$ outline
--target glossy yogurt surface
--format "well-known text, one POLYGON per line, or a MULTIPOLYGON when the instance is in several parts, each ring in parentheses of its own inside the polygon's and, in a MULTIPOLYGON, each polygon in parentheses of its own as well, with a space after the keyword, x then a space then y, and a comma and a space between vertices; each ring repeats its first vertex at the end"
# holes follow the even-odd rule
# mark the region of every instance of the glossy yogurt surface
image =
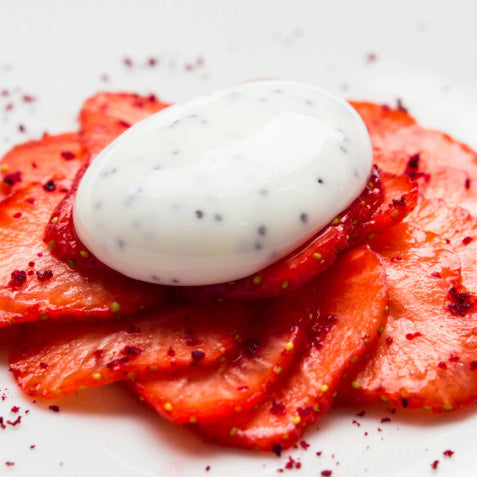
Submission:
POLYGON ((133 126, 97 156, 85 174, 79 186, 74 209, 75 228, 81 240, 102 262, 130 277, 150 282, 171 285, 202 285, 234 280, 253 274, 291 252, 327 224, 359 195, 367 182, 372 160, 370 141, 365 127, 357 113, 344 101, 310 85, 276 80, 246 83, 170 107, 133 126))

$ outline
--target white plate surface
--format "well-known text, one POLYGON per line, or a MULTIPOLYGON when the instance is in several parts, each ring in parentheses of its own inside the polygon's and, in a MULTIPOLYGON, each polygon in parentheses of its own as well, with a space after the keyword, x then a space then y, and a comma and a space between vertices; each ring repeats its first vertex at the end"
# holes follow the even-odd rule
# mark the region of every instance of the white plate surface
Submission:
MULTIPOLYGON (((21 1, 0 1, 0 153, 22 140, 38 137, 45 131, 57 132, 75 129, 78 109, 87 97, 101 90, 122 90, 156 94, 168 101, 182 100, 236 82, 258 78, 296 79, 316 84, 349 98, 395 103, 398 97, 423 124, 445 130, 477 148, 477 37, 475 32, 476 2, 438 0, 387 2, 367 0, 305 1, 252 0, 230 1, 126 1, 21 1), (24 95, 35 97, 35 102, 24 101, 24 95)), ((362 417, 355 416, 362 408, 334 410, 305 436, 311 447, 292 450, 281 458, 205 445, 187 431, 165 423, 118 385, 55 401, 61 410, 58 414, 47 408, 51 403, 33 402, 18 391, 9 373, 6 352, 0 353, 0 416, 13 421, 20 414, 22 423, 0 430, 0 475, 25 476, 205 476, 252 477, 275 475, 291 456, 302 464, 298 475, 319 476, 323 470, 332 470, 332 476, 468 476, 477 472, 474 449, 477 436, 477 413, 473 410, 433 417, 419 412, 389 411, 386 406, 370 407, 362 417), (438 469, 433 470, 430 463, 439 459, 438 469), (12 406, 20 406, 19 414, 11 413, 12 406), (450 458, 442 454, 448 449, 455 452, 450 458), (380 422, 383 417, 391 417, 391 422, 380 422)))

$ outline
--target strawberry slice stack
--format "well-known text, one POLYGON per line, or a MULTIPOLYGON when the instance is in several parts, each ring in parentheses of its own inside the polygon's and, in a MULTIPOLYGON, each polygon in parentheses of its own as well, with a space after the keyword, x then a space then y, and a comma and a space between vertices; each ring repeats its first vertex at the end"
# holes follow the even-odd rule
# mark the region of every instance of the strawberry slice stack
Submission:
POLYGON ((477 153, 442 133, 421 128, 405 111, 368 103, 352 103, 367 125, 373 145, 375 167, 359 199, 299 249, 252 276, 230 283, 197 287, 167 287, 148 284, 122 276, 97 260, 76 237, 71 214, 77 186, 93 157, 132 124, 168 106, 155 98, 123 93, 101 93, 87 100, 80 113, 80 132, 50 136, 15 147, 3 157, 0 196, 0 336, 17 336, 10 355, 10 367, 20 387, 29 395, 53 399, 120 380, 168 421, 189 426, 206 441, 279 453, 294 444, 327 410, 341 401, 363 404, 386 399, 399 406, 443 412, 472 405, 477 401, 477 305, 476 292, 477 203, 475 189, 477 153))

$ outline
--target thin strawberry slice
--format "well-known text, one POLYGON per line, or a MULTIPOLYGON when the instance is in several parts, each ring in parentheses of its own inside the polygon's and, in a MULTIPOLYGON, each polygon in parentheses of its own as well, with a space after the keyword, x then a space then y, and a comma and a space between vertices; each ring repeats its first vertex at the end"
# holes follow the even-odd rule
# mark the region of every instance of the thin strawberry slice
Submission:
POLYGON ((50 188, 69 189, 76 173, 83 162, 83 156, 77 133, 66 133, 52 136, 46 134, 40 141, 32 141, 13 147, 1 160, 1 170, 0 199, 4 199, 10 195, 18 188, 34 182, 40 183, 50 188))
POLYGON ((435 198, 444 198, 447 203, 454 206, 460 206, 477 215, 477 177, 471 178, 467 171, 450 167, 444 167, 434 166, 431 181, 420 181, 419 184, 420 189, 426 197, 435 198))
POLYGON ((384 196, 384 200, 370 219, 360 224, 352 241, 356 245, 366 242, 376 234, 384 231, 402 221, 416 205, 418 197, 418 189, 416 184, 411 181, 408 177, 386 173, 382 173, 384 196))
POLYGON ((64 198, 58 203, 45 227, 44 242, 49 245, 52 255, 62 261, 69 263, 74 263, 77 269, 89 273, 94 273, 97 271, 112 271, 109 267, 105 265, 94 256, 81 241, 78 237, 75 230, 72 214, 77 190, 79 183, 86 169, 86 165, 78 173, 73 185, 64 198))
POLYGON ((58 190, 47 191, 42 185, 37 184, 17 190, 13 195, 3 201, 0 210, 0 327, 9 324, 70 315, 76 318, 90 319, 93 312, 96 318, 109 318, 120 314, 134 312, 141 308, 162 302, 166 298, 164 289, 132 280, 110 271, 92 276, 81 274, 72 266, 58 260, 51 255, 47 244, 42 241, 44 225, 48 220, 52 210, 64 194, 58 190))
POLYGON ((464 144, 453 139, 448 135, 441 132, 424 128, 415 123, 409 115, 407 119, 402 116, 402 111, 370 105, 369 103, 352 103, 355 108, 360 113, 368 128, 373 145, 375 161, 378 166, 386 171, 398 174, 406 174, 419 183, 420 190, 428 197, 445 199, 450 206, 461 205, 468 209, 473 215, 477 215, 477 153, 464 144))
POLYGON ((80 131, 81 142, 90 160, 130 126, 152 114, 164 109, 168 104, 161 102, 153 95, 148 96, 126 93, 100 93, 86 100, 80 112, 80 131))
POLYGON ((459 274, 459 261, 454 251, 438 236, 430 232, 425 232, 415 226, 403 223, 371 241, 371 245, 385 260, 389 290, 389 318, 384 332, 380 338, 375 353, 361 371, 349 381, 343 392, 348 400, 370 402, 382 399, 391 401, 395 405, 412 408, 423 407, 438 412, 465 407, 477 403, 477 299, 458 284, 459 274))
POLYGON ((136 381, 133 389, 162 416, 175 423, 206 422, 212 419, 221 419, 245 413, 264 399, 267 391, 290 367, 294 359, 296 351, 300 349, 306 328, 310 322, 314 289, 304 288, 272 300, 249 305, 255 307, 256 313, 251 317, 240 339, 241 349, 240 355, 232 361, 222 363, 213 371, 193 370, 163 379, 151 381, 136 381))
POLYGON ((416 207, 407 218, 406 221, 416 223, 425 229, 434 232, 450 243, 459 256, 461 262, 462 284, 468 289, 477 293, 477 218, 473 217, 467 210, 461 207, 455 207, 449 208, 445 202, 439 199, 427 199, 421 196, 416 207))
POLYGON ((390 106, 366 102, 350 101, 350 103, 364 121, 372 138, 375 135, 385 132, 390 132, 414 125, 417 122, 402 108, 390 108, 390 106))
POLYGON ((118 321, 82 323, 31 323, 24 326, 22 334, 10 356, 10 367, 20 387, 29 395, 51 398, 74 393, 79 390, 98 387, 118 380, 151 377, 192 367, 196 369, 211 366, 237 349, 236 335, 242 328, 249 310, 243 304, 225 305, 194 307, 183 305, 167 306, 118 321))
POLYGON ((384 268, 379 257, 364 246, 344 253, 332 267, 308 285, 318 290, 314 322, 309 334, 309 342, 301 358, 285 382, 279 382, 256 413, 243 422, 227 423, 216 423, 200 426, 200 431, 218 443, 268 451, 272 450, 279 454, 283 448, 293 446, 307 428, 314 424, 331 406, 343 373, 360 361, 368 349, 376 339, 385 317, 384 312, 387 299, 384 268))

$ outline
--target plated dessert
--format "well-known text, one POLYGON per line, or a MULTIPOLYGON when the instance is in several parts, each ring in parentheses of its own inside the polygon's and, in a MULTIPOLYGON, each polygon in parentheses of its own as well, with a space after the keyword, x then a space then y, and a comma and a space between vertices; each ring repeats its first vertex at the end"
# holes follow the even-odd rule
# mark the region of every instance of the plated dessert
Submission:
MULTIPOLYGON (((86 101, 80 113, 80 132, 50 136, 15 147, 2 159, 1 254, 0 324, 18 331, 10 357, 10 367, 20 387, 29 395, 55 398, 121 380, 167 420, 189 426, 207 441, 279 453, 293 445, 327 410, 341 402, 366 403, 384 399, 404 408, 424 408, 439 414, 475 404, 477 391, 475 232, 477 153, 445 134, 420 127, 405 109, 369 103, 350 103, 365 123, 371 141, 373 166, 362 178, 362 185, 331 218, 305 233, 298 247, 284 248, 278 258, 249 273, 219 282, 184 284, 172 274, 165 280, 148 270, 150 279, 146 282, 109 268, 78 236, 75 216, 77 191, 91 162, 98 164, 111 142, 140 120, 169 107, 156 98, 124 93, 101 93, 86 101)), ((191 207, 190 220, 201 225, 208 220, 218 227, 228 219, 220 210, 191 207)), ((250 248, 259 256, 271 226, 251 225, 261 242, 252 240, 250 248)), ((299 206, 294 213, 299 227, 313 223, 313 210, 299 206)), ((313 171, 311 183, 317 188, 333 180, 313 171)), ((117 253, 131 246, 115 235, 117 253)), ((346 134, 335 135, 336 148, 345 147, 346 134)), ((169 127, 178 119, 168 112, 162 126, 169 127)), ((112 203, 130 197, 106 193, 112 203)), ((284 84, 267 82, 271 93, 284 84)), ((141 191, 132 192, 132 200, 142 200, 141 191)), ((129 218, 120 205, 119 218, 129 218)), ((166 219, 160 229, 169 230, 166 219)))

